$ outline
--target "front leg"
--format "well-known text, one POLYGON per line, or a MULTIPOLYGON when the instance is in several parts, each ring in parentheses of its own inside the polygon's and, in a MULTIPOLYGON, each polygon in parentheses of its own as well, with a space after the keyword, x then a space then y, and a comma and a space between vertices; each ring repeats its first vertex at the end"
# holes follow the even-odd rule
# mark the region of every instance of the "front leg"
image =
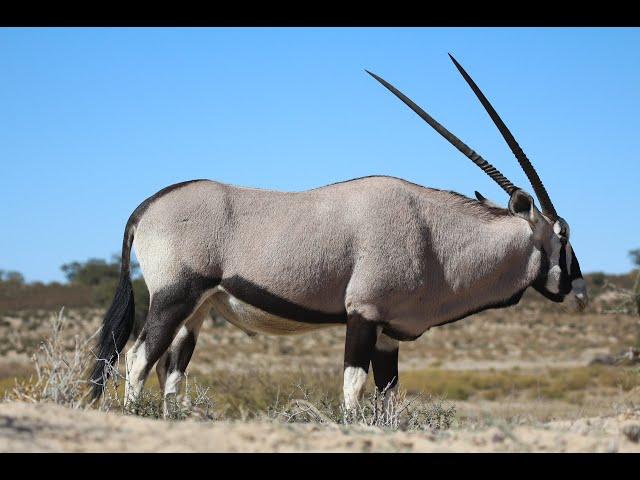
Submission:
POLYGON ((370 363, 373 355, 378 335, 379 328, 375 322, 367 320, 357 312, 348 314, 345 344, 343 388, 345 410, 350 411, 357 407, 365 387, 370 363))

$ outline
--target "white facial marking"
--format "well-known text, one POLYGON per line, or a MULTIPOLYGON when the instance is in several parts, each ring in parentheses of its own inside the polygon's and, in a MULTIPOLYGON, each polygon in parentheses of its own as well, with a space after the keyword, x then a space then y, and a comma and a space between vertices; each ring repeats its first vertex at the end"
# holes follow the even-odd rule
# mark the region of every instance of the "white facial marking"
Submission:
MULTIPOLYGON (((558 238, 553 238, 552 242, 553 244, 553 250, 550 256, 549 260, 551 267, 548 272, 545 287, 549 292, 555 293, 559 293, 559 287, 562 270, 559 264, 560 250, 561 252, 562 244, 558 238)), ((557 224, 559 223, 554 224, 554 232, 557 224)))
POLYGON ((546 284, 545 287, 547 290, 553 293, 559 293, 559 286, 561 274, 561 269, 557 264, 548 271, 546 284))
POLYGON ((343 389, 345 408, 347 410, 352 410, 359 405, 359 399, 361 398, 367 379, 367 373, 362 368, 348 366, 344 371, 343 389))

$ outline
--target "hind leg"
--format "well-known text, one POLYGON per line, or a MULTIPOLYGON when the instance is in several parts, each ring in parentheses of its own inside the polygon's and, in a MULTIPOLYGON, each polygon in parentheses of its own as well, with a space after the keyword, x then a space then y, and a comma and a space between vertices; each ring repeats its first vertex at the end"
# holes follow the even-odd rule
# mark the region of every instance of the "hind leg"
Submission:
POLYGON ((163 394, 164 400, 163 405, 164 417, 170 416, 172 409, 178 405, 184 403, 183 395, 185 372, 194 351, 197 340, 198 334, 203 322, 207 315, 206 311, 196 313, 180 328, 167 352, 161 357, 156 366, 158 377, 163 394))
POLYGON ((366 384, 369 368, 379 331, 379 328, 376 323, 366 319, 358 311, 348 314, 345 342, 345 347, 343 381, 344 406, 346 411, 354 411, 358 406, 366 384))
POLYGON ((398 360, 399 342, 389 337, 381 332, 376 342, 372 357, 372 362, 373 372, 376 388, 382 393, 384 393, 384 408, 387 413, 391 413, 390 409, 398 388, 398 360))
POLYGON ((139 397, 151 368, 168 349, 182 325, 187 322, 194 313, 200 295, 186 287, 174 286, 155 293, 152 298, 146 323, 140 335, 131 349, 126 353, 125 407, 139 397))

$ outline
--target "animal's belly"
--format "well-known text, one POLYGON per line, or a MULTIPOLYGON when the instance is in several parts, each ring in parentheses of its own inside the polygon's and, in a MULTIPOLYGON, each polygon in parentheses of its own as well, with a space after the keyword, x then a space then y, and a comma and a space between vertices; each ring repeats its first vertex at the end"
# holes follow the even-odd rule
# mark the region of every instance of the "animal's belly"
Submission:
POLYGON ((339 325, 338 323, 309 323, 291 320, 264 311, 235 297, 221 286, 213 294, 209 301, 211 307, 217 314, 244 331, 250 334, 259 333, 281 335, 299 334, 323 328, 339 325))

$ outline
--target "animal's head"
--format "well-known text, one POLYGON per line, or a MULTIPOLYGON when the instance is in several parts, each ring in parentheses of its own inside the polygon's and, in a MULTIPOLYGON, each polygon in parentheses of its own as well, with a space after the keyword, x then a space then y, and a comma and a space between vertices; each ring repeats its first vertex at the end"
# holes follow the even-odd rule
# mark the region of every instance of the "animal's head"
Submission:
MULTIPOLYGON (((558 215, 540 178, 532 165, 513 136, 487 99, 475 83, 453 56, 449 55, 456 67, 478 98, 506 141, 529 180, 540 204, 540 210, 535 206, 533 197, 512 183, 494 167, 450 132, 400 91, 380 77, 367 71, 372 76, 393 93, 439 133, 491 177, 509 196, 508 208, 511 214, 527 221, 531 225, 535 247, 541 252, 541 258, 539 274, 532 286, 544 296, 555 302, 561 302, 570 296, 574 301, 574 306, 579 310, 584 309, 588 302, 586 286, 582 276, 577 258, 570 244, 570 231, 568 223, 558 215)), ((490 203, 484 197, 476 192, 479 201, 490 203)))
POLYGON ((551 215, 548 211, 545 215, 537 209, 531 195, 517 188, 511 195, 508 207, 510 213, 527 221, 531 227, 535 246, 541 253, 541 261, 539 274, 532 286, 545 297, 555 302, 563 302, 567 296, 571 297, 577 310, 582 310, 586 305, 588 300, 585 281, 582 276, 578 260, 570 243, 570 229, 568 224, 562 217, 551 215))

